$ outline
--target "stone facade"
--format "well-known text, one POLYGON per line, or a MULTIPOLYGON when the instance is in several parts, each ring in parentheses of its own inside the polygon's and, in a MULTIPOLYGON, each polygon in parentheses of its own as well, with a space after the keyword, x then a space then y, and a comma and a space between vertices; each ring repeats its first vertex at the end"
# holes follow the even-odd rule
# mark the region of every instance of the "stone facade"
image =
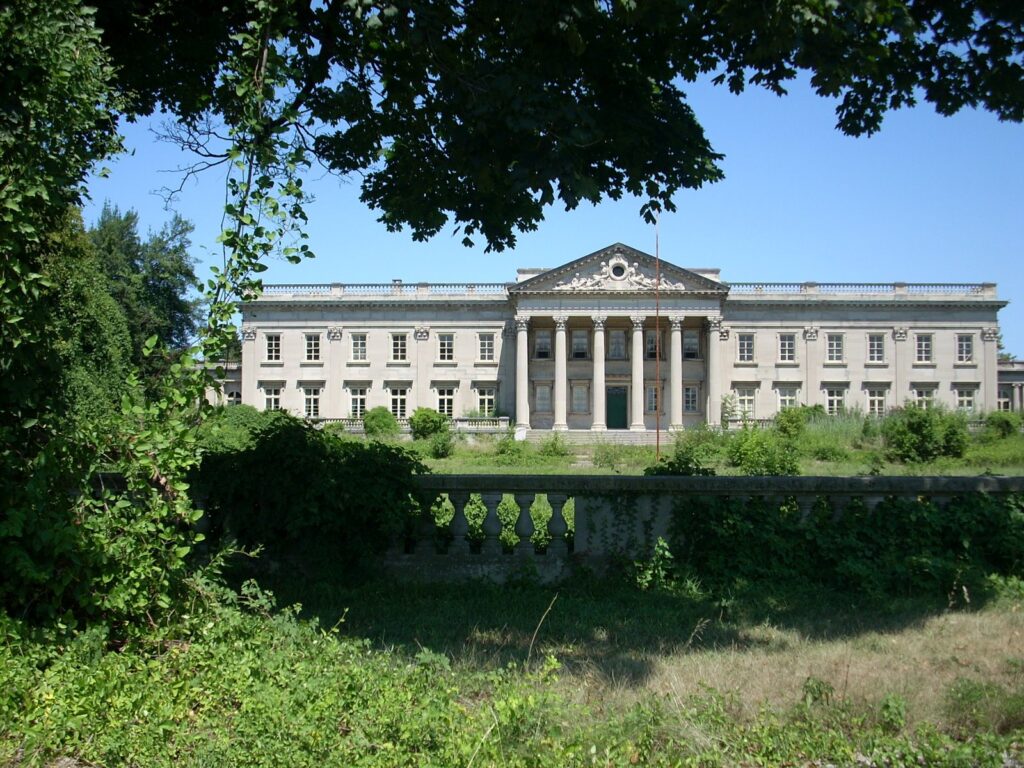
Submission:
POLYGON ((530 430, 607 432, 676 429, 732 417, 769 418, 788 404, 806 404, 879 413, 908 401, 931 401, 978 412, 997 408, 997 312, 1004 305, 993 284, 837 284, 723 283, 717 269, 683 269, 619 243, 556 268, 520 270, 517 282, 506 284, 267 285, 260 299, 243 305, 241 400, 260 408, 283 408, 314 419, 357 418, 373 406, 386 406, 401 418, 426 405, 456 417, 497 412, 511 417, 521 437, 530 430))

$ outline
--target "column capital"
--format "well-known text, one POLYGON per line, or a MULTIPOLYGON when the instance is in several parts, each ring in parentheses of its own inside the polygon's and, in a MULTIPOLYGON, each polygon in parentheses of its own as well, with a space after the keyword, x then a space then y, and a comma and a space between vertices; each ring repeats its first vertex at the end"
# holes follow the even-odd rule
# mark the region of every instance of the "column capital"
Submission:
POLYGON ((525 315, 516 315, 514 318, 514 325, 517 331, 526 331, 528 328, 530 320, 530 317, 525 315))
POLYGON ((908 327, 895 327, 893 330, 893 337, 895 341, 906 341, 908 337, 908 327))
POLYGON ((983 341, 989 342, 998 340, 999 335, 999 331, 998 327, 986 327, 981 330, 981 337, 983 341))
POLYGON ((676 331, 681 330, 685 317, 684 315, 671 315, 669 319, 671 330, 676 331))
POLYGON ((647 316, 641 315, 633 315, 629 317, 631 321, 635 330, 642 330, 647 316))
POLYGON ((243 341, 252 341, 256 340, 257 336, 257 332, 256 328, 251 326, 243 325, 241 328, 241 337, 243 341))
POLYGON ((552 317, 557 331, 565 331, 567 325, 568 317, 564 315, 556 315, 552 317))
POLYGON ((419 341, 423 341, 428 340, 430 333, 430 326, 417 326, 414 330, 414 338, 419 341))
POLYGON ((342 327, 338 326, 330 326, 327 330, 327 336, 329 340, 333 341, 337 341, 341 340, 343 331, 342 327))
POLYGON ((593 324, 595 331, 603 331, 607 320, 607 316, 603 315, 595 315, 591 317, 593 324))
POLYGON ((809 326, 803 329, 803 338, 808 341, 813 341, 817 340, 819 332, 819 327, 809 326))

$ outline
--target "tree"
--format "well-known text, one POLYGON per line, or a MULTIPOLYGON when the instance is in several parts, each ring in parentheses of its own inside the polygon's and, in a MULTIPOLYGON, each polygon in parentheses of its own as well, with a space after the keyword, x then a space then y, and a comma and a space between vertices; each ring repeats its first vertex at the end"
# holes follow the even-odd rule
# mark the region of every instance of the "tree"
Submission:
POLYGON ((131 114, 151 113, 158 104, 171 110, 182 123, 179 139, 202 155, 202 166, 229 160, 210 126, 234 128, 255 114, 244 104, 254 89, 262 91, 264 126, 249 135, 249 142, 282 141, 339 173, 361 173, 362 198, 391 230, 409 226, 415 238, 428 238, 453 221, 468 238, 480 232, 492 249, 515 245, 515 231, 535 229, 547 205, 559 200, 567 207, 628 193, 642 197, 644 216, 672 207, 674 193, 722 178, 718 160, 680 86, 707 76, 737 92, 752 84, 780 93, 803 70, 819 94, 838 98, 837 127, 853 136, 878 130, 887 111, 924 100, 946 115, 965 107, 984 107, 1005 121, 1024 119, 1024 12, 1019 4, 984 0, 882 0, 872 3, 805 0, 672 3, 628 0, 507 2, 500 0, 374 2, 370 0, 227 0, 213 8, 198 0, 125 4, 104 0, 97 4, 105 41, 120 66, 120 84, 131 114), (238 72, 253 73, 253 57, 240 69, 248 34, 262 40, 260 78, 239 78, 238 72))
POLYGON ((105 204, 96 225, 88 232, 99 257, 99 262, 108 284, 110 293, 126 316, 131 334, 132 362, 147 379, 152 379, 179 353, 190 345, 197 333, 199 302, 188 294, 197 287, 193 260, 188 252, 193 225, 177 215, 157 233, 142 241, 138 232, 138 215, 133 211, 122 212, 105 204), (154 336, 165 355, 144 355, 143 350, 147 340, 154 336))

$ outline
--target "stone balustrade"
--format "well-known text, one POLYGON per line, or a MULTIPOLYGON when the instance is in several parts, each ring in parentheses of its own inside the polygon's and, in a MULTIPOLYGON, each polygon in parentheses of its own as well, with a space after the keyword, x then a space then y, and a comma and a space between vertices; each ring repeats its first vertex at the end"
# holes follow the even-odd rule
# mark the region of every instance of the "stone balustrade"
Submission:
POLYGON ((445 495, 455 509, 451 522, 439 531, 432 518, 422 520, 422 528, 388 554, 387 566, 399 576, 425 580, 456 580, 481 578, 502 582, 520 572, 550 583, 567 577, 575 561, 599 569, 613 556, 633 558, 646 556, 658 537, 668 537, 673 503, 681 498, 718 497, 767 500, 774 505, 794 499, 805 519, 820 499, 825 498, 836 518, 851 504, 862 504, 871 513, 885 498, 927 499, 942 506, 957 497, 979 494, 1001 496, 1024 493, 1024 477, 878 476, 832 477, 763 477, 741 476, 688 477, 668 476, 642 477, 567 475, 422 475, 415 480, 421 505, 426 508, 445 495), (553 510, 546 529, 551 541, 543 552, 536 549, 532 540, 536 530, 529 509, 541 494, 553 510), (464 512, 472 494, 478 494, 487 512, 483 521, 483 540, 477 549, 468 539, 469 525, 464 512), (519 510, 511 531, 505 531, 497 509, 505 496, 513 497, 519 510), (569 499, 575 500, 571 541, 565 536, 570 527, 563 512, 569 499), (516 544, 510 553, 504 549, 501 534, 511 534, 516 544))

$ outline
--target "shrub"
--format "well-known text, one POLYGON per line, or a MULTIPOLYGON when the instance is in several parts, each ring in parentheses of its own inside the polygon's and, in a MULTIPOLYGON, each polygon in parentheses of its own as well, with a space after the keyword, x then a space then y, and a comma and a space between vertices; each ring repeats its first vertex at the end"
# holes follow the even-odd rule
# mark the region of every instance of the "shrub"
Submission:
POLYGON ((455 443, 455 436, 449 428, 445 427, 444 429, 433 434, 428 440, 429 453, 433 458, 438 459, 449 457, 454 453, 455 443))
POLYGON ((440 432, 450 431, 450 421, 448 417, 431 408, 421 407, 415 410, 409 419, 410 429, 414 439, 427 439, 440 432))
POLYGON ((365 435, 372 439, 383 439, 398 436, 400 429, 396 418, 387 407, 379 406, 366 411, 363 420, 365 435))
POLYGON ((731 465, 739 468, 745 475, 799 475, 799 469, 796 450, 792 443, 773 430, 746 427, 734 436, 728 447, 728 457, 731 465))
POLYGON ((495 454, 497 463, 504 465, 514 465, 521 464, 528 460, 528 456, 529 448, 525 441, 516 440, 514 428, 510 428, 495 444, 495 454))
POLYGON ((949 412, 939 407, 919 407, 913 403, 904 408, 894 410, 882 421, 881 430, 888 456, 893 459, 904 462, 927 462, 943 456, 962 457, 967 447, 968 437, 965 417, 961 414, 949 412))
POLYGON ((556 432, 548 438, 541 442, 538 448, 538 453, 543 456, 554 457, 566 457, 571 455, 571 451, 563 438, 556 432))
POLYGON ((793 439, 799 437, 803 432, 806 426, 808 418, 808 412, 806 408, 802 407, 793 407, 784 409, 777 414, 774 420, 774 425, 777 432, 785 437, 793 439))
POLYGON ((999 438, 1005 438, 1015 434, 1021 429, 1021 420, 1018 414, 1010 411, 994 411, 987 414, 985 418, 985 431, 990 437, 999 438))
POLYGON ((674 451, 670 457, 663 457, 655 464, 644 468, 644 475, 649 476, 666 475, 689 476, 711 476, 715 474, 714 469, 704 465, 701 460, 696 446, 684 440, 677 440, 674 451))

